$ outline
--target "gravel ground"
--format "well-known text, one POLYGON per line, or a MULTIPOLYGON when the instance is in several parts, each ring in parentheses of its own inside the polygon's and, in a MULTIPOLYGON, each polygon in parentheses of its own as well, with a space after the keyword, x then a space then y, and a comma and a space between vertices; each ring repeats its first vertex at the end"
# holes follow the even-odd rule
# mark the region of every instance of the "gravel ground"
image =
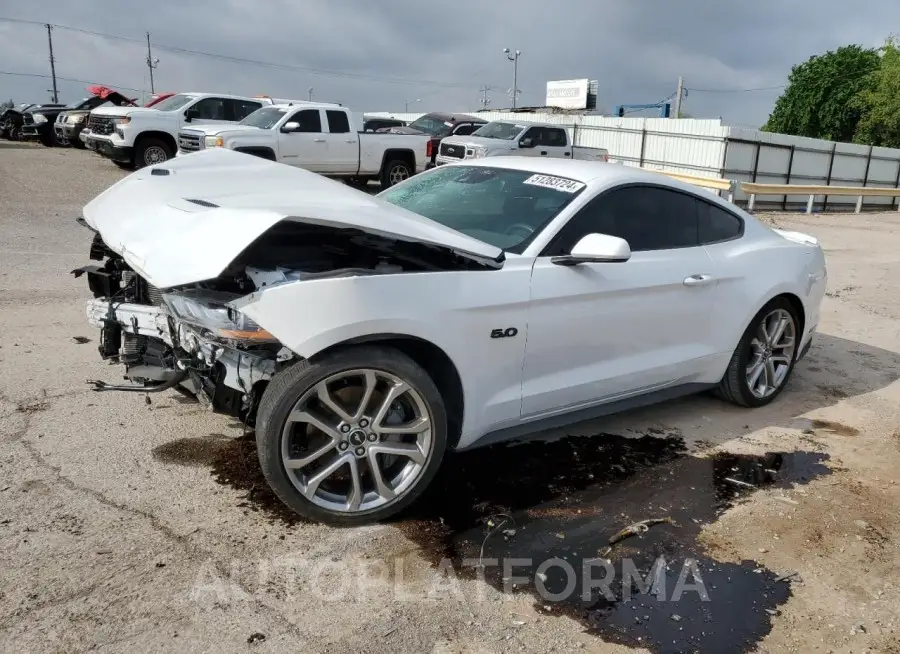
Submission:
POLYGON ((589 442, 576 438, 496 459, 463 458, 459 475, 430 506, 399 524, 340 530, 297 521, 280 508, 260 481, 251 440, 231 419, 211 414, 173 392, 146 403, 142 395, 91 393, 85 379, 116 380, 120 372, 98 360, 95 333, 85 323, 86 284, 67 273, 88 261, 89 232, 74 222, 82 205, 125 173, 88 152, 0 143, 0 454, 0 651, 277 651, 378 652, 637 651, 900 652, 900 557, 898 551, 900 440, 900 280, 900 231, 897 214, 767 216, 768 221, 820 237, 829 261, 829 293, 824 303, 820 336, 777 403, 756 411, 743 411, 701 396, 578 426, 569 433, 606 436, 589 442), (522 584, 517 593, 500 593, 497 580, 460 573, 454 584, 437 565, 442 557, 495 552, 640 560, 656 547, 675 559, 689 551, 708 575, 709 604, 625 602, 574 609, 548 605, 522 584), (674 518, 610 554, 601 546, 622 525, 663 515, 674 518), (516 534, 491 534, 473 515, 500 523, 504 509, 514 508, 516 534), (751 455, 785 453, 748 473, 751 455), (770 484, 762 467, 778 467, 781 481, 770 484))

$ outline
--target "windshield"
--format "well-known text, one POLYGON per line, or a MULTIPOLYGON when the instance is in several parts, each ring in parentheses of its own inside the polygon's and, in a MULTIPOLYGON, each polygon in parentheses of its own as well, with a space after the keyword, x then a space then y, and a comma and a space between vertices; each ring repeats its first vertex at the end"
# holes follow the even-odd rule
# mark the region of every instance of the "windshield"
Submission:
POLYGON ((81 108, 87 104, 92 98, 84 98, 80 100, 64 106, 65 109, 77 109, 81 108))
POLYGON ((408 127, 415 129, 435 137, 441 137, 449 135, 453 124, 449 124, 439 119, 429 115, 425 115, 410 123, 408 127))
POLYGON ((471 135, 486 138, 509 140, 513 140, 525 129, 525 125, 517 125, 512 123, 500 122, 490 122, 481 127, 471 135))
POLYGON ((251 113, 237 124, 255 127, 263 129, 270 129, 274 127, 283 116, 287 113, 287 109, 271 107, 263 107, 251 113))
POLYGON ((573 179, 537 174, 527 171, 479 166, 450 165, 437 168, 430 172, 417 175, 378 194, 378 198, 418 214, 457 231, 509 252, 520 254, 537 234, 575 198, 581 193, 586 185, 573 179))
POLYGON ((176 94, 152 106, 152 108, 161 111, 174 111, 179 109, 194 99, 194 96, 181 94, 176 94))

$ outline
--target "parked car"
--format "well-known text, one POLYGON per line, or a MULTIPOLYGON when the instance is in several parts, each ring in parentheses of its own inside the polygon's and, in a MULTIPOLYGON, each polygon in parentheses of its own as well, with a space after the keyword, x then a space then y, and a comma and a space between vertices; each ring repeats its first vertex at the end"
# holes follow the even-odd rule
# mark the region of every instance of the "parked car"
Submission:
MULTIPOLYGON (((56 123, 62 113, 69 111, 79 112, 83 110, 89 111, 107 103, 106 99, 92 92, 92 95, 67 105, 45 105, 27 110, 23 115, 22 138, 26 140, 39 140, 44 146, 64 145, 57 140, 56 123)), ((88 87, 90 88, 99 89, 104 87, 88 87)))
POLYGON ((763 407, 778 397, 815 336, 826 282, 825 255, 814 237, 774 229, 704 189, 633 167, 534 157, 492 157, 436 167, 373 196, 307 171, 217 148, 132 173, 86 205, 82 222, 95 231, 90 257, 104 263, 80 269, 94 295, 86 307, 90 323, 100 329, 100 355, 123 364, 130 384, 93 383, 98 391, 157 392, 180 385, 210 407, 255 422, 257 448, 264 477, 282 502, 303 516, 332 523, 357 524, 388 518, 413 502, 431 482, 447 450, 463 450, 706 389, 742 407, 763 407))
POLYGON ((280 104, 261 108, 236 125, 211 125, 183 128, 179 134, 179 154, 187 154, 214 147, 225 148, 302 168, 330 177, 338 177, 360 185, 376 179, 384 186, 392 185, 426 169, 428 136, 423 134, 397 135, 364 132, 357 116, 344 107, 335 104, 317 103, 304 103, 299 105, 280 104))
POLYGON ((187 123, 192 125, 236 123, 261 107, 280 101, 264 96, 251 97, 209 93, 178 93, 149 107, 139 108, 116 107, 102 108, 91 112, 88 126, 91 132, 86 136, 86 146, 123 167, 141 167, 163 162, 173 157, 176 153, 178 132, 187 123))
POLYGON ((17 141, 22 139, 22 129, 24 122, 25 113, 33 109, 45 107, 63 107, 66 105, 58 104, 47 104, 43 105, 24 103, 9 109, 5 110, 0 118, 0 128, 4 137, 10 140, 17 141))
POLYGON ((608 162, 609 154, 607 149, 575 146, 570 143, 567 129, 563 126, 547 123, 494 121, 485 125, 466 137, 455 136, 443 140, 436 156, 436 164, 440 165, 465 159, 509 155, 516 155, 534 157, 565 158, 608 162))
POLYGON ((137 107, 136 101, 108 87, 94 85, 86 88, 94 98, 102 102, 93 106, 83 106, 78 109, 67 109, 59 113, 54 124, 55 138, 56 143, 60 145, 70 145, 77 148, 85 148, 84 142, 78 138, 81 132, 85 129, 89 114, 98 107, 108 106, 125 107, 137 107))
POLYGON ((368 132, 373 132, 392 127, 402 127, 408 124, 406 122, 398 119, 386 118, 374 118, 364 117, 363 131, 368 132))
MULTIPOLYGON (((80 145, 76 145, 76 147, 86 148, 88 139, 90 135, 90 112, 82 124, 81 129, 77 131, 76 137, 80 145)), ((160 93, 158 94, 153 94, 147 102, 142 106, 145 108, 153 107, 168 98, 176 94, 173 93, 160 93)))
POLYGON ((378 130, 398 134, 427 134, 431 137, 428 152, 428 156, 430 160, 429 168, 436 165, 436 159, 440 144, 444 138, 452 136, 465 136, 471 134, 488 122, 484 119, 464 114, 454 114, 438 112, 433 112, 421 116, 404 127, 395 127, 378 130))

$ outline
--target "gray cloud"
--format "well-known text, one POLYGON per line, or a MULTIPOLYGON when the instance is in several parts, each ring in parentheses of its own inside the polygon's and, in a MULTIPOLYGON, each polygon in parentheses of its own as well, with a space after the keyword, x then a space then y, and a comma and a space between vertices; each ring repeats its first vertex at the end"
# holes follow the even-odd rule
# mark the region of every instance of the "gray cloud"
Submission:
MULTIPOLYGON (((650 0, 517 0, 433 2, 406 0, 305 0, 301 3, 285 0, 157 0, 153 2, 85 0, 81 2, 8 0, 0 11, 3 16, 72 26, 141 40, 148 29, 157 44, 345 74, 338 76, 250 65, 156 49, 160 64, 155 74, 157 90, 207 90, 306 98, 308 86, 315 87, 314 98, 341 102, 358 110, 402 111, 405 101, 423 100, 413 106, 423 110, 476 108, 481 84, 493 85, 492 107, 507 106, 503 92, 512 85, 512 66, 501 53, 502 47, 520 48, 520 104, 541 104, 546 80, 587 77, 599 79, 602 105, 655 102, 673 93, 678 74, 694 89, 738 89, 784 85, 791 66, 814 54, 848 43, 878 46, 900 18, 900 4, 893 0, 866 0, 866 11, 837 0, 760 0, 754 4, 701 0, 670 2, 650 0)), ((148 89, 144 46, 60 29, 53 31, 58 76, 148 89)), ((684 109, 696 117, 722 117, 730 123, 758 125, 764 121, 779 92, 707 93, 691 92, 684 109)), ((48 74, 46 34, 40 26, 0 23, 0 71, 48 74)), ((0 75, 0 97, 28 101, 46 99, 51 80, 0 75)), ((84 96, 84 84, 62 81, 61 98, 67 101, 84 96)))

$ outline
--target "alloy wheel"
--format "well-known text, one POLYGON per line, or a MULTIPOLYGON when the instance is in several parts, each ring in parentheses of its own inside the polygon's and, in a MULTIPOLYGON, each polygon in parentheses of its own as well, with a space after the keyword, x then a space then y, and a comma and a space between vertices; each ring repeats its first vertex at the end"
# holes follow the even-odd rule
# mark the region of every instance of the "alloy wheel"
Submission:
POLYGON ((405 165, 396 165, 390 170, 389 178, 391 185, 397 184, 409 178, 409 172, 405 165))
POLYGON ((762 319, 750 344, 751 351, 746 370, 747 386, 755 398, 763 399, 775 393, 784 383, 793 362, 796 345, 796 325, 793 317, 787 310, 779 308, 769 313, 762 319))
POLYGON ((338 373, 321 381, 302 395, 293 407, 283 427, 281 439, 281 455, 283 466, 292 484, 309 501, 330 511, 350 513, 379 509, 397 500, 419 482, 433 448, 432 419, 427 405, 419 391, 395 375, 376 369, 355 369, 338 373))
POLYGON ((167 155, 164 149, 158 146, 149 146, 144 153, 144 163, 148 166, 164 162, 168 159, 167 155))

